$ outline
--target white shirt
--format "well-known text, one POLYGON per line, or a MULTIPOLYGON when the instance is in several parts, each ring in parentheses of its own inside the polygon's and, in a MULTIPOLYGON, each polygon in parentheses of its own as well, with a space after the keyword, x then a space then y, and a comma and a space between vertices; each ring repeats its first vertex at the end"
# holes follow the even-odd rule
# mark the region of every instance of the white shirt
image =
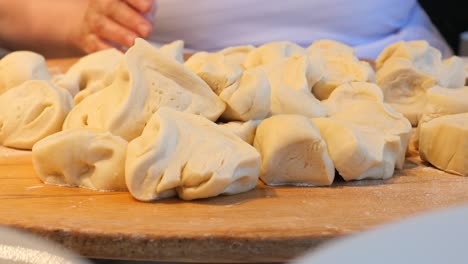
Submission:
POLYGON ((159 43, 166 43, 179 39, 184 39, 187 49, 213 51, 230 46, 249 44, 258 45, 273 41, 288 40, 306 47, 316 40, 323 39, 333 39, 355 47, 358 57, 375 59, 385 46, 400 40, 409 40, 424 39, 437 48, 446 56, 451 55, 451 50, 437 32, 424 12, 415 0, 269 0, 158 0, 153 33, 149 40, 159 43))

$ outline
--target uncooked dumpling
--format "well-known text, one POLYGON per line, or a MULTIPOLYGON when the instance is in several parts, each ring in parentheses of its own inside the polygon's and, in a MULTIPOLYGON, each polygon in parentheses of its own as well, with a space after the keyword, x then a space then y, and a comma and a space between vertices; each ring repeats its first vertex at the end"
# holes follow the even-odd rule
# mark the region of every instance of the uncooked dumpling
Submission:
POLYGON ((265 44, 261 46, 250 52, 245 60, 244 67, 248 69, 260 66, 265 66, 277 63, 285 59, 289 58, 293 56, 303 56, 307 55, 306 50, 294 43, 285 41, 278 41, 265 44))
POLYGON ((196 75, 174 60, 167 57, 142 39, 137 39, 135 45, 126 52, 124 59, 118 69, 113 83, 107 87, 86 98, 71 111, 64 124, 64 129, 84 127, 94 128, 100 131, 109 131, 113 134, 120 136, 129 141, 141 134, 146 123, 154 112, 164 106, 173 108, 180 111, 201 115, 213 121, 219 118, 226 106, 212 91, 208 85, 196 75))
POLYGON ((234 133, 236 135, 244 141, 252 145, 255 137, 257 126, 263 121, 261 120, 250 120, 246 122, 244 122, 234 121, 222 124, 219 124, 219 126, 227 131, 234 133))
POLYGON ((303 186, 330 185, 333 181, 335 173, 335 169, 327 150, 327 145, 321 136, 319 131, 316 127, 308 118, 297 115, 277 115, 264 120, 258 127, 254 142, 254 145, 261 154, 262 160, 260 179, 268 185, 299 185, 303 186))
POLYGON ((210 121, 200 116, 176 111, 169 108, 160 108, 152 117, 145 128, 141 136, 129 143, 126 164, 126 181, 130 192, 137 200, 150 201, 173 196, 177 193, 180 198, 187 200, 211 197, 224 194, 230 195, 251 190, 257 185, 260 167, 260 155, 254 148, 232 133, 226 131, 210 121))
POLYGON ((297 114, 309 117, 321 117, 327 115, 327 108, 318 101, 311 92, 311 87, 321 79, 321 72, 317 72, 315 68, 307 56, 294 56, 285 59, 271 67, 267 67, 271 90, 271 115, 282 114, 297 114))
POLYGON ((31 149, 36 142, 49 135, 60 131, 63 123, 66 116, 73 106, 73 101, 69 93, 62 89, 55 87, 47 81, 31 80, 8 90, 0 96, 0 144, 9 147, 23 149, 31 149))
POLYGON ((123 54, 119 51, 115 49, 108 49, 93 53, 83 57, 73 65, 70 68, 63 77, 60 78, 54 83, 58 86, 67 90, 73 96, 77 95, 78 99, 77 101, 79 102, 85 97, 101 89, 110 84, 111 78, 107 77, 107 75, 112 74, 123 58, 123 54), (80 96, 76 94, 80 92, 80 96))
POLYGON ((47 68, 44 57, 36 53, 28 51, 16 51, 7 55, 0 60, 0 94, 11 88, 21 84, 28 80, 48 80, 52 78, 47 68))
POLYGON ((238 65, 230 63, 223 54, 217 53, 212 54, 204 52, 200 52, 193 55, 185 64, 185 65, 203 79, 211 88, 226 104, 226 109, 222 116, 226 120, 236 120, 245 121, 264 118, 270 113, 270 86, 267 74, 261 67, 244 70, 238 65))
POLYGON ((43 182, 56 185, 75 186, 96 190, 105 191, 123 191, 127 190, 125 182, 124 168, 127 146, 127 142, 118 136, 114 136, 108 132, 100 133, 85 129, 75 129, 60 132, 47 137, 36 143, 32 150, 32 156, 34 168, 36 173, 43 182))
POLYGON ((376 84, 365 82, 352 82, 348 83, 345 83, 337 87, 330 95, 327 99, 321 102, 327 107, 328 111, 328 115, 332 116, 336 113, 343 111, 346 111, 347 108, 354 104, 358 101, 374 101, 383 103, 383 94, 381 89, 376 84))
POLYGON ((420 139, 419 150, 422 159, 427 161, 438 168, 448 172, 465 176, 468 176, 468 113, 464 113, 460 114, 442 116, 421 124, 420 131, 420 139))
MULTIPOLYGON (((328 40, 321 40, 313 43, 307 50, 309 57, 313 58, 321 58, 323 66, 323 78, 313 86, 312 92, 320 101, 328 98, 335 88, 344 83, 351 82, 373 82, 375 73, 369 63, 360 60, 355 56, 353 48, 339 42, 328 40)), ((320 61, 317 59, 313 60, 316 61, 320 61)))

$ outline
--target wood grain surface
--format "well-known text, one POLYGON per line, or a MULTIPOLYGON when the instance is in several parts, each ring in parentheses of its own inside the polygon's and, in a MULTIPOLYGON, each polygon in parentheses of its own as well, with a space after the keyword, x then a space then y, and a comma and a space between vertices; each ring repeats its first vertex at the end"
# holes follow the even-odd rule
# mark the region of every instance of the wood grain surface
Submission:
POLYGON ((172 199, 151 203, 138 202, 125 192, 99 192, 83 189, 44 185, 36 177, 30 161, 25 152, 13 154, 12 149, 6 158, 3 148, 0 169, 0 224, 31 231, 49 239, 57 241, 85 256, 98 258, 190 262, 275 262, 286 261, 298 256, 332 238, 368 229, 374 226, 410 216, 420 212, 462 204, 468 202, 468 178, 447 174, 421 163, 417 156, 408 158, 405 169, 397 172, 395 177, 386 181, 337 182, 331 187, 302 188, 298 187, 271 188, 260 184, 255 190, 242 194, 188 202, 172 199))
MULTIPOLYGON (((84 189, 45 185, 38 180, 32 167, 30 152, 0 148, 0 224, 30 231, 60 243, 84 256, 98 258, 184 262, 280 262, 289 260, 334 238, 368 229, 378 225, 405 218, 421 212, 468 203, 468 179, 439 171, 421 162, 414 152, 407 160, 404 170, 398 171, 393 179, 383 181, 336 182, 333 186, 308 188, 292 187, 273 188, 260 184, 255 190, 242 194, 188 202, 172 199, 151 203, 138 202, 125 192, 98 192, 84 189)), ((60 61, 48 62, 62 71, 70 65, 60 61)))

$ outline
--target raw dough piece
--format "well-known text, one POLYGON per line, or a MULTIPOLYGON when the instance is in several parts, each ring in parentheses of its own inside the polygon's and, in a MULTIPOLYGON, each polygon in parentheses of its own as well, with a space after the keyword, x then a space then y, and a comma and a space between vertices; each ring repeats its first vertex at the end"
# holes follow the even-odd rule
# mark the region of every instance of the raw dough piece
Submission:
POLYGON ((419 150, 422 159, 427 161, 438 168, 448 172, 464 176, 468 176, 468 113, 461 113, 463 114, 449 115, 436 118, 428 122, 421 124, 420 135, 420 144, 419 150))
POLYGON ((379 133, 385 136, 385 140, 394 141, 398 142, 399 147, 395 149, 396 161, 395 168, 402 169, 404 164, 406 151, 411 137, 411 133, 412 129, 411 125, 407 119, 387 105, 377 101, 356 101, 355 103, 342 111, 333 115, 334 119, 339 120, 363 127, 373 128, 377 129, 379 133))
POLYGON ((335 41, 327 40, 322 40, 314 43, 308 47, 307 52, 311 58, 316 58, 314 61, 319 61, 317 58, 322 57, 323 70, 324 74, 322 79, 314 85, 312 92, 320 101, 328 98, 335 88, 344 83, 357 81, 360 82, 374 82, 374 76, 375 74, 371 66, 367 62, 359 60, 354 53, 354 49, 344 44, 335 41))
POLYGON ((174 59, 178 62, 183 64, 184 62, 184 41, 180 40, 177 40, 160 47, 159 50, 162 53, 166 56, 170 58, 174 59))
POLYGON ((44 57, 42 55, 28 51, 17 51, 8 54, 0 60, 0 94, 11 88, 19 85, 28 80, 48 80, 52 78, 47 68, 44 57))
POLYGON ((289 58, 293 56, 303 56, 307 55, 306 50, 294 43, 289 42, 285 41, 281 41, 277 42, 272 42, 261 46, 250 52, 245 60, 244 67, 247 69, 256 67, 261 66, 265 66, 277 63, 285 59, 289 58))
POLYGON ((246 60, 247 56, 254 50, 255 50, 255 47, 251 45, 246 45, 242 46, 239 46, 229 47, 217 52, 225 56, 225 58, 229 63, 234 64, 240 66, 242 66, 246 60))
POLYGON ((456 88, 447 88, 436 86, 427 90, 427 103, 424 109, 423 114, 420 120, 417 128, 415 137, 414 142, 415 149, 419 149, 419 139, 421 126, 425 123, 431 121, 432 119, 447 115, 457 114, 462 113, 468 113, 468 87, 456 88))
POLYGON ((64 129, 83 127, 95 128, 101 131, 109 131, 113 134, 120 136, 129 141, 141 134, 146 123, 154 112, 164 106, 170 107, 177 110, 201 115, 213 121, 217 119, 225 109, 225 104, 214 94, 206 83, 182 65, 166 56, 142 39, 137 39, 135 45, 126 52, 124 59, 117 71, 116 76, 112 84, 86 98, 71 111, 64 124, 64 129))
POLYGON ((432 47, 425 41, 411 41, 409 42, 398 42, 387 47, 381 54, 377 60, 376 64, 378 69, 376 77, 376 81, 383 91, 385 102, 389 103, 393 108, 407 117, 413 125, 417 125, 418 122, 426 103, 426 93, 429 88, 439 84, 446 87, 453 88, 463 87, 466 73, 463 69, 463 64, 459 58, 454 57, 442 62, 440 51, 432 47))
POLYGON ((108 132, 100 133, 85 129, 75 129, 60 132, 49 136, 36 143, 32 150, 32 156, 34 168, 40 179, 45 183, 57 185, 75 186, 102 191, 123 191, 127 190, 125 182, 125 171, 124 167, 127 147, 127 142, 118 136, 114 136, 108 132))
POLYGON ((376 84, 364 82, 352 82, 348 83, 345 83, 337 87, 330 95, 327 99, 321 102, 327 107, 328 111, 328 115, 331 116, 339 112, 344 111, 358 101, 372 101, 379 102, 383 103, 383 94, 381 89, 376 84))
POLYGON ((315 118, 311 121, 319 128, 320 132, 328 147, 328 152, 335 167, 343 178, 347 181, 351 180, 374 179, 387 179, 392 178, 397 158, 397 154, 400 150, 400 141, 398 137, 389 135, 374 127, 354 124, 345 121, 332 118, 315 118))
POLYGON ((318 101, 311 92, 311 87, 321 79, 322 73, 317 71, 307 56, 293 56, 283 60, 272 67, 268 67, 268 73, 271 89, 271 115, 282 114, 297 114, 309 117, 322 117, 327 115, 327 108, 318 101))
POLYGON ((35 80, 31 80, 8 90, 0 96, 0 144, 9 147, 24 149, 31 149, 36 142, 49 135, 60 131, 63 123, 66 116, 73 106, 73 101, 69 93, 62 89, 55 87, 47 81, 35 80))
POLYGON ((105 87, 105 86, 110 84, 103 81, 106 76, 116 69, 123 57, 123 54, 119 51, 115 49, 108 49, 93 53, 83 57, 73 65, 70 68, 63 77, 58 79, 55 83, 56 85, 69 91, 72 96, 78 95, 76 94, 82 90, 83 94, 79 96, 78 102, 87 95, 85 94, 90 94, 105 87))
POLYGON ((244 141, 252 145, 255 137, 257 126, 263 121, 261 120, 250 120, 246 122, 241 122, 235 121, 227 123, 221 124, 220 123, 220 127, 235 134, 236 135, 244 141))
POLYGON ((180 198, 188 200, 211 197, 224 194, 230 195, 251 190, 257 185, 260 167, 260 155, 254 148, 232 133, 226 131, 203 117, 176 111, 165 107, 160 109, 150 119, 141 136, 129 143, 128 147, 126 165, 126 181, 130 192, 137 200, 150 201, 173 196, 177 193, 180 198))
POLYGON ((260 177, 262 181, 269 185, 299 185, 303 186, 330 185, 333 181, 335 173, 334 166, 327 152, 327 146, 320 133, 313 123, 308 118, 297 115, 277 115, 264 120, 258 127, 254 142, 254 145, 261 154, 262 160, 260 177))
POLYGON ((255 68, 244 70, 239 66, 229 62, 224 55, 217 53, 212 54, 204 52, 200 52, 193 55, 185 64, 185 65, 203 79, 211 88, 226 104, 226 109, 222 116, 227 121, 235 120, 246 121, 256 119, 263 119, 270 113, 270 86, 267 74, 262 68, 255 68))

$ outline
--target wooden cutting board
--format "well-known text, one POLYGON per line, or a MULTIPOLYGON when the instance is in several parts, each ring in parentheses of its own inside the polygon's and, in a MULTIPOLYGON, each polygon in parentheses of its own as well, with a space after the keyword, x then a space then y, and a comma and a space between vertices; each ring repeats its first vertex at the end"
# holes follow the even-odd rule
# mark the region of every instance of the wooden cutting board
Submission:
POLYGON ((403 218, 425 211, 468 203, 468 178, 448 174, 422 164, 417 156, 410 157, 406 162, 405 169, 397 172, 395 177, 386 181, 337 182, 331 187, 302 188, 296 187, 271 188, 260 184, 255 190, 242 194, 188 202, 172 199, 147 204, 135 200, 127 193, 98 192, 84 189, 44 185, 36 177, 31 164, 29 153, 0 149, 0 224, 27 230, 60 243, 86 257, 183 262, 276 262, 287 261, 334 238, 368 229, 380 224, 403 218))
MULTIPOLYGON (((260 184, 256 189, 246 193, 188 202, 172 199, 151 203, 138 202, 127 193, 98 192, 84 189, 44 185, 37 179, 31 164, 30 152, 0 148, 0 224, 27 230, 56 241, 87 257, 119 259, 190 262, 283 262, 298 256, 334 238, 368 229, 381 224, 400 219, 422 212, 468 203, 468 178, 461 177, 445 173, 423 164, 415 153, 406 162, 405 169, 397 172, 395 177, 389 180, 360 181, 347 183, 340 181, 329 187, 302 188, 298 187, 273 188, 260 184)), ((74 60, 49 61, 50 65, 61 71, 65 70, 74 60)))

